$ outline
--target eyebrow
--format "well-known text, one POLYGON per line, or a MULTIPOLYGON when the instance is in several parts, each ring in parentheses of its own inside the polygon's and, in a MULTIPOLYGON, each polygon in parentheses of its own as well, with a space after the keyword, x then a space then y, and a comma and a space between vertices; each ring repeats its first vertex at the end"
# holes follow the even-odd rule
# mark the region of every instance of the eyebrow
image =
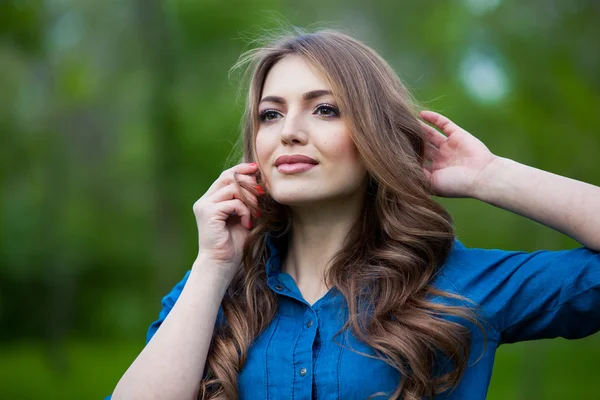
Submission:
MULTIPOLYGON (((309 101, 322 96, 332 95, 332 92, 328 90, 316 90, 307 92, 302 95, 302 101, 309 101)), ((279 96, 267 96, 260 100, 259 104, 265 102, 271 102, 279 104, 285 104, 286 102, 284 98, 279 96)))

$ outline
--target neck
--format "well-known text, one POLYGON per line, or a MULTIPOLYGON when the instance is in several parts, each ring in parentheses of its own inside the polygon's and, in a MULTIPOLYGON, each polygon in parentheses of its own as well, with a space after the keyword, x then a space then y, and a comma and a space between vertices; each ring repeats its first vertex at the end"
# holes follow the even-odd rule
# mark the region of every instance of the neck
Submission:
POLYGON ((363 203, 362 193, 358 192, 355 196, 348 197, 343 200, 326 204, 319 203, 304 207, 292 206, 292 229, 288 244, 287 255, 283 267, 283 271, 291 275, 300 289, 304 293, 303 288, 316 296, 328 286, 324 280, 326 273, 335 254, 343 248, 347 235, 359 217, 363 203))

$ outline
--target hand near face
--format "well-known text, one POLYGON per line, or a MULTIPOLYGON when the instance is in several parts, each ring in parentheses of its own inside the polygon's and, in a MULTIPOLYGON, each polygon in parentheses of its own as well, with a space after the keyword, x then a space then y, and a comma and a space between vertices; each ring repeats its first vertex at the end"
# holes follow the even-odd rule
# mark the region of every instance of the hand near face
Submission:
POLYGON ((439 196, 446 197, 473 197, 479 180, 484 170, 497 158, 482 142, 441 114, 431 111, 423 111, 419 113, 422 120, 437 127, 442 133, 421 121, 427 143, 424 170, 430 180, 434 193, 439 196))

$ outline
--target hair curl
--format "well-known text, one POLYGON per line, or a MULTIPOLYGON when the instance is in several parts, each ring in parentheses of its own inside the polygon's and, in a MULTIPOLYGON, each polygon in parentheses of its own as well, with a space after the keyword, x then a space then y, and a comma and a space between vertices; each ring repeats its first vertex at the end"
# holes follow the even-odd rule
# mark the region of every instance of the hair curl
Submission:
MULTIPOLYGON (((433 200, 430 184, 423 171, 425 139, 417 117, 417 109, 411 95, 391 68, 377 53, 357 40, 337 31, 322 30, 314 33, 297 32, 280 38, 269 45, 246 52, 235 66, 249 65, 250 81, 243 126, 243 159, 249 163, 255 159, 254 145, 258 124, 258 104, 267 74, 273 65, 288 55, 300 56, 322 74, 330 86, 368 174, 363 213, 349 233, 345 245, 332 260, 326 279, 342 293, 348 305, 349 317, 341 331, 350 329, 355 336, 373 349, 378 358, 398 370, 402 378, 391 398, 413 400, 433 396, 456 387, 467 365, 471 341, 470 330, 456 319, 474 323, 482 329, 472 308, 432 302, 432 297, 466 300, 457 295, 438 290, 430 284, 452 248, 454 235, 451 218, 444 208, 433 200), (442 358, 451 368, 439 371, 436 367, 442 358)), ((258 210, 252 210, 256 223, 244 245, 243 265, 226 292, 222 304, 226 323, 216 327, 206 365, 206 378, 201 382, 199 399, 237 399, 237 377, 246 360, 250 344, 272 321, 278 306, 277 298, 267 285, 265 265, 268 257, 266 239, 269 234, 284 245, 291 221, 289 208, 276 202, 267 194, 259 197, 260 218, 256 217, 258 210)), ((255 192, 255 188, 238 183, 246 189, 255 192)))

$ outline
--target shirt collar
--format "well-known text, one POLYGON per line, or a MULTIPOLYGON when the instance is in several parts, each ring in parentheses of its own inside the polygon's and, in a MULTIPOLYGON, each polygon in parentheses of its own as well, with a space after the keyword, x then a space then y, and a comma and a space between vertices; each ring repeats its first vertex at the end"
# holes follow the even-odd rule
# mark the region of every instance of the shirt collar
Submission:
MULTIPOLYGON (((289 274, 281 272, 281 260, 282 254, 287 250, 280 247, 281 241, 267 233, 266 238, 266 243, 269 253, 266 264, 266 268, 267 282, 270 288, 277 293, 293 298, 308 305, 303 298, 294 280, 289 274)), ((321 299, 317 301, 319 303, 333 299, 337 299, 334 304, 340 305, 343 298, 334 286, 321 299)))

